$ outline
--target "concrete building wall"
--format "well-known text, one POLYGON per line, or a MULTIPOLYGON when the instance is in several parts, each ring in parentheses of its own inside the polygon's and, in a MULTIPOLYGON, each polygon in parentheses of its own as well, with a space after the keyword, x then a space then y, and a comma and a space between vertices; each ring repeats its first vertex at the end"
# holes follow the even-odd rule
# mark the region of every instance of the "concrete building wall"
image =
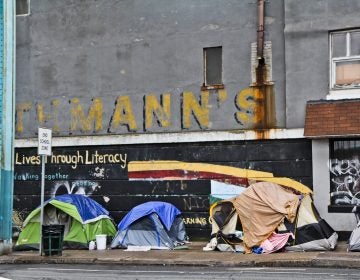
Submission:
MULTIPOLYGON (((52 127, 54 136, 178 132, 213 130, 240 130, 256 127, 256 107, 260 106, 256 94, 249 87, 251 80, 251 43, 256 42, 257 30, 257 1, 227 1, 211 0, 189 1, 162 0, 145 1, 137 0, 116 1, 110 0, 68 1, 32 0, 29 15, 17 17, 17 111, 16 138, 36 137, 37 125, 52 127), (222 72, 224 89, 201 92, 203 82, 203 48, 222 46, 222 72), (193 113, 188 102, 196 102, 202 106, 193 113), (159 106, 155 113, 150 113, 157 104, 167 108, 164 113, 159 106), (149 115, 143 112, 150 109, 149 115)), ((276 127, 285 127, 285 108, 283 13, 283 1, 275 0, 266 3, 266 13, 265 40, 272 42, 273 75, 275 102, 276 127)))
MULTIPOLYGON (((333 0, 321 0, 317 1, 307 0, 301 1, 291 0, 285 2, 285 53, 286 75, 286 119, 288 128, 302 127, 304 123, 306 102, 312 100, 329 99, 330 67, 329 33, 335 31, 359 28, 360 24, 358 13, 360 6, 360 1, 354 0, 337 1, 333 0)), ((313 178, 313 185, 315 204, 321 215, 337 231, 351 231, 356 223, 354 214, 351 214, 351 204, 346 210, 346 205, 338 205, 337 210, 328 210, 331 205, 330 196, 331 183, 330 168, 331 138, 325 137, 321 140, 320 132, 317 139, 312 140, 313 178)), ((358 139, 354 133, 343 133, 343 138, 358 139)), ((352 97, 360 97, 360 91, 352 97)), ((348 98, 344 96, 338 99, 348 98)), ((339 125, 340 121, 333 125, 339 125)))
POLYGON ((302 139, 302 130, 285 130, 285 118, 284 5, 282 0, 267 1, 265 5, 265 33, 267 64, 272 73, 270 89, 274 104, 265 114, 264 98, 258 88, 250 86, 254 79, 251 57, 256 61, 256 48, 250 46, 257 41, 258 20, 256 0, 240 1, 201 0, 197 1, 155 0, 148 1, 134 0, 117 1, 113 0, 64 1, 32 0, 29 15, 17 16, 17 75, 15 193, 14 198, 15 212, 20 222, 39 202, 39 167, 36 154, 36 136, 38 125, 52 129, 54 147, 53 154, 65 160, 66 156, 84 159, 88 155, 105 155, 113 157, 120 153, 127 156, 122 165, 102 162, 81 164, 74 169, 71 164, 49 160, 45 190, 46 196, 50 197, 64 192, 75 193, 85 192, 109 209, 117 222, 131 207, 148 200, 163 200, 176 204, 184 214, 184 220, 191 235, 207 238, 209 233, 208 212, 212 178, 189 182, 181 180, 176 182, 149 180, 145 182, 129 181, 126 168, 131 161, 176 160, 198 163, 210 163, 272 172, 277 176, 289 176, 311 186, 311 146, 309 141, 302 139), (203 48, 222 46, 222 76, 223 88, 204 90, 203 48), (266 132, 251 130, 259 127, 267 113, 275 120, 266 132))
MULTIPOLYGON (((351 230, 352 221, 340 220, 341 214, 327 213, 329 190, 329 169, 326 165, 328 142, 314 141, 312 146, 303 136, 306 101, 327 98, 329 82, 329 31, 360 26, 358 14, 360 4, 359 0, 286 0, 271 0, 265 2, 265 41, 271 43, 271 62, 274 104, 270 113, 276 118, 271 130, 255 130, 266 115, 258 113, 264 110, 262 98, 251 84, 251 44, 257 40, 257 0, 243 1, 200 0, 196 1, 156 0, 147 1, 135 0, 71 0, 67 1, 31 0, 30 14, 17 17, 16 145, 18 154, 28 159, 35 155, 37 127, 42 126, 52 128, 56 153, 65 154, 80 149, 104 153, 108 150, 128 149, 129 160, 178 160, 213 163, 273 172, 277 176, 288 176, 299 180, 314 188, 316 206, 336 230, 351 230), (222 67, 223 89, 203 90, 203 48, 222 46, 222 67), (303 156, 299 155, 290 138, 300 147, 303 156), (258 159, 255 165, 252 157, 255 153, 258 159), (154 152, 163 148, 159 155, 154 152)), ((37 167, 28 162, 25 167, 20 164, 15 166, 18 173, 15 189, 15 205, 21 213, 25 201, 37 201, 39 193, 36 180, 31 180, 29 189, 20 187, 27 175, 38 175, 37 167)), ((209 190, 209 182, 200 182, 197 186, 192 185, 186 194, 175 184, 173 193, 166 193, 168 200, 178 205, 182 211, 194 214, 189 209, 189 201, 181 203, 173 197, 184 195, 195 198, 201 192, 195 216, 205 218, 209 201, 205 198, 209 190)), ((107 204, 103 197, 125 195, 132 191, 135 183, 126 183, 123 189, 112 186, 110 180, 102 179, 97 183, 104 186, 104 192, 96 193, 98 201, 107 204)), ((161 191, 150 194, 157 198, 167 187, 157 182, 149 182, 137 190, 144 200, 150 187, 158 186, 161 191)), ((90 178, 70 172, 72 176, 70 184, 90 178)), ((109 174, 116 175, 119 171, 116 166, 108 166, 109 174)), ((48 180, 48 196, 54 195, 49 190, 58 180, 48 180)), ((130 209, 117 209, 111 203, 112 210, 120 218, 119 212, 130 209)), ((122 174, 118 179, 127 180, 126 174, 122 174)), ((204 224, 199 223, 196 229, 204 229, 204 224)), ((59 166, 50 170, 54 175, 59 166)), ((90 168, 104 168, 95 165, 90 168)))
POLYGON ((360 2, 357 0, 347 0, 343 1, 331 0, 306 0, 302 1, 291 0, 284 1, 285 7, 285 53, 286 75, 286 124, 287 128, 304 127, 306 101, 311 100, 325 99, 329 92, 329 32, 337 30, 356 28, 360 27, 360 20, 358 16, 358 11, 360 7, 360 2))

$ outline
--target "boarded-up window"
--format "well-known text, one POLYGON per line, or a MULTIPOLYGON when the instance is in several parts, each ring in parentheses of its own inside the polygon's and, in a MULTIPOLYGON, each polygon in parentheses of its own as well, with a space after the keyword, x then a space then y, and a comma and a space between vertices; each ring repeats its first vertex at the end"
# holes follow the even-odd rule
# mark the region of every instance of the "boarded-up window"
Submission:
POLYGON ((360 30, 353 30, 351 31, 347 31, 335 32, 330 34, 331 52, 331 89, 343 89, 360 88, 360 30))
POLYGON ((16 15, 22 15, 29 14, 29 0, 16 0, 16 15))
POLYGON ((344 62, 337 62, 336 65, 336 78, 335 85, 337 86, 354 85, 360 85, 360 61, 346 61, 344 62))
POLYGON ((204 48, 203 52, 204 60, 204 85, 207 86, 222 85, 222 46, 218 47, 204 48))

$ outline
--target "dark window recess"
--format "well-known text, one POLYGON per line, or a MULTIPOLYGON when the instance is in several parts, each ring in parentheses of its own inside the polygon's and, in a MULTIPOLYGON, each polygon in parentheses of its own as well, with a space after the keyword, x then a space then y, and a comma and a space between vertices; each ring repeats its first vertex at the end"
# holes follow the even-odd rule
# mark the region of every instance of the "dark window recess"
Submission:
MULTIPOLYGON (((347 207, 356 205, 360 205, 360 157, 359 153, 360 147, 360 139, 335 139, 330 141, 330 196, 331 206, 336 206, 332 211, 340 207, 347 207)), ((339 208, 336 212, 340 212, 339 208)))
POLYGON ((16 0, 16 15, 20 15, 29 14, 29 0, 16 0))
POLYGON ((203 50, 204 62, 204 82, 203 86, 206 87, 218 86, 223 87, 222 80, 222 47, 212 47, 210 48, 204 48, 203 50))

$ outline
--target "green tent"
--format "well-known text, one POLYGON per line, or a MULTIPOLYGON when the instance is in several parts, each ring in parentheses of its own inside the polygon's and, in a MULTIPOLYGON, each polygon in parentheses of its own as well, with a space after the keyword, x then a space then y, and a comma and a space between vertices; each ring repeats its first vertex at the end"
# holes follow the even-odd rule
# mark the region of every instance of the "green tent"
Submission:
MULTIPOLYGON (((52 198, 44 203, 44 212, 43 225, 64 225, 64 248, 88 248, 88 244, 91 240, 95 240, 97 234, 104 234, 112 238, 116 233, 116 229, 112 219, 110 217, 108 211, 99 204, 90 198, 80 195, 67 194, 52 198)), ((17 250, 24 250, 39 249, 40 237, 40 223, 41 207, 38 207, 29 214, 25 220, 14 249, 17 250)))

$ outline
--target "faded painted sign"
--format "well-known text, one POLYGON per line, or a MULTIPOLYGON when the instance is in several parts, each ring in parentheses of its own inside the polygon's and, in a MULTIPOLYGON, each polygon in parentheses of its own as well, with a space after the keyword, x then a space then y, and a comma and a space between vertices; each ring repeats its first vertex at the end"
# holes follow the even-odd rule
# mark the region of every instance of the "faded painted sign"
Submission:
POLYGON ((231 129, 255 128, 264 117, 263 99, 262 92, 255 88, 246 88, 234 94, 230 94, 225 90, 201 91, 199 95, 187 90, 178 95, 172 93, 137 95, 121 95, 110 99, 106 97, 97 97, 90 99, 76 97, 70 98, 55 98, 48 101, 42 100, 18 102, 16 106, 16 136, 20 138, 31 136, 36 136, 36 131, 32 131, 33 127, 43 126, 51 127, 54 136, 59 135, 81 135, 123 133, 170 132, 176 132, 186 130, 202 130, 223 129, 227 127, 231 129))

